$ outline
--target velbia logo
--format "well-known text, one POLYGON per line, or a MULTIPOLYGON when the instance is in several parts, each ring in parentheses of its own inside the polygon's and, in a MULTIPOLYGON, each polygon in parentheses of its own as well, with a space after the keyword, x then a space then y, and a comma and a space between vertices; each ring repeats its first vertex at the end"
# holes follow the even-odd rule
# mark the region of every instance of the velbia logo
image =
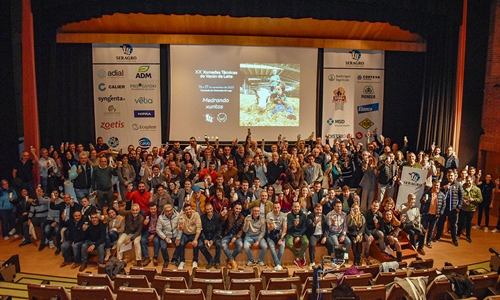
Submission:
POLYGON ((140 66, 135 77, 135 78, 146 79, 152 79, 152 77, 151 73, 148 72, 150 68, 150 66, 140 66))
POLYGON ((101 122, 101 124, 100 128, 104 129, 105 130, 115 129, 124 128, 124 122, 120 121, 117 121, 113 122, 101 122))
POLYGON ((138 104, 151 104, 153 103, 153 99, 152 98, 140 97, 136 99, 135 98, 135 103, 138 104))

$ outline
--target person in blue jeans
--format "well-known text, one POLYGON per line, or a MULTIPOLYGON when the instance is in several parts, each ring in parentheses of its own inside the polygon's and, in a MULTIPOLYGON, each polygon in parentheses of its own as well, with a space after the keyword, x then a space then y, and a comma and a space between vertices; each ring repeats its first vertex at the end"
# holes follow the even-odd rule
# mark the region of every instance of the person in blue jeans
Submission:
POLYGON ((225 254, 229 261, 228 267, 236 270, 238 266, 234 259, 241 251, 243 244, 242 240, 243 230, 244 217, 241 213, 242 209, 241 203, 237 202, 234 205, 233 209, 229 212, 225 210, 221 212, 221 216, 223 224, 223 237, 221 241, 222 248, 225 254), (236 246, 233 252, 229 251, 229 246, 233 244, 236 246))
POLYGON ((191 242, 193 247, 193 260, 192 267, 193 269, 198 267, 198 252, 199 254, 198 242, 202 229, 202 225, 201 218, 198 212, 193 210, 190 204, 185 204, 183 209, 183 213, 181 213, 179 223, 179 230, 182 230, 182 235, 178 249, 180 261, 178 268, 182 270, 185 266, 185 256, 184 254, 187 243, 191 242))
POLYGON ((154 249, 153 262, 154 266, 158 266, 158 256, 160 248, 160 239, 157 234, 156 229, 158 218, 161 212, 158 211, 157 206, 155 202, 149 202, 149 211, 145 212, 144 216, 144 220, 143 231, 141 235, 141 250, 143 259, 142 264, 143 267, 147 266, 151 261, 148 249, 148 245, 152 240, 154 249))
POLYGON ((335 247, 338 247, 342 242, 346 250, 350 249, 351 243, 349 238, 346 233, 347 233, 347 218, 346 214, 342 210, 342 202, 337 199, 334 205, 334 210, 328 213, 326 217, 327 219, 327 223, 329 227, 329 235, 333 242, 335 247))
POLYGON ((268 233, 266 240, 268 244, 275 267, 274 270, 282 270, 281 262, 284 254, 285 246, 285 242, 284 237, 286 236, 287 228, 287 218, 285 213, 281 212, 281 206, 279 202, 275 202, 273 205, 273 210, 267 214, 266 218, 268 233), (278 246, 278 254, 276 251, 276 246, 278 246))
POLYGON ((257 264, 262 267, 268 267, 263 261, 264 256, 267 249, 267 245, 266 241, 264 237, 266 233, 266 222, 264 217, 260 215, 260 207, 255 205, 252 210, 251 214, 246 217, 244 222, 243 231, 245 232, 244 243, 243 242, 244 249, 248 258, 248 262, 245 266, 250 267, 257 264), (260 245, 260 253, 257 261, 255 261, 250 247, 260 245))
POLYGON ((80 267, 81 261, 81 250, 83 243, 88 239, 88 233, 86 229, 89 225, 87 220, 85 225, 82 215, 81 211, 78 210, 73 213, 73 219, 67 221, 68 231, 69 231, 68 238, 61 246, 61 249, 64 259, 63 263, 61 263, 60 267, 68 266, 71 262, 71 257, 73 253, 74 256, 74 263, 71 268, 75 268, 80 267))
POLYGON ((0 190, 0 219, 2 223, 2 234, 4 239, 7 240, 9 239, 9 233, 12 229, 13 233, 14 233, 16 219, 15 214, 13 210, 15 206, 11 203, 17 200, 17 195, 14 189, 10 188, 7 180, 2 180, 0 190))

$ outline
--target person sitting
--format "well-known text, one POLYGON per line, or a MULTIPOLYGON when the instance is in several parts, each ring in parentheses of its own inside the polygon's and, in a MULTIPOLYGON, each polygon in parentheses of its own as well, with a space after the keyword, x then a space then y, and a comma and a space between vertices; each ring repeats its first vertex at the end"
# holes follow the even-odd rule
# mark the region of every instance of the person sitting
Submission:
POLYGON ((220 237, 221 233, 222 224, 220 215, 214 212, 214 206, 210 203, 205 203, 205 209, 206 213, 201 216, 202 228, 199 240, 198 247, 199 249, 205 257, 208 263, 206 269, 211 269, 214 265, 216 269, 220 269, 221 241, 220 237), (208 249, 210 249, 211 245, 214 245, 216 249, 215 258, 209 253, 208 249))
POLYGON ((342 187, 342 191, 341 195, 337 196, 337 199, 341 201, 342 203, 342 211, 347 214, 349 214, 351 208, 354 203, 358 203, 359 205, 359 196, 354 193, 354 194, 351 193, 350 188, 349 186, 345 185, 342 187))
POLYGON ((401 220, 404 224, 403 230, 408 233, 410 241, 413 247, 417 248, 417 252, 422 255, 425 255, 424 246, 425 233, 425 229, 421 225, 421 219, 420 210, 415 204, 416 200, 416 196, 412 193, 408 194, 408 199, 407 204, 402 204, 401 216, 401 220), (417 246, 415 238, 415 235, 418 235, 418 248, 417 246))
POLYGON ((140 208, 138 203, 133 203, 130 211, 125 212, 125 228, 123 232, 119 237, 117 243, 117 258, 121 260, 123 259, 123 252, 119 250, 123 244, 127 245, 133 242, 134 247, 135 251, 136 261, 136 266, 142 266, 141 238, 141 233, 144 221, 144 217, 140 213, 140 208))
POLYGON ((154 266, 158 266, 158 257, 160 246, 160 239, 157 235, 156 230, 157 221, 160 214, 161 213, 158 209, 155 202, 149 202, 149 210, 144 213, 144 222, 143 229, 141 235, 141 251, 143 259, 142 264, 143 267, 147 266, 150 262, 150 257, 148 249, 148 243, 153 242, 154 253, 153 258, 153 262, 154 266))
POLYGON ((305 252, 309 244, 309 240, 305 234, 306 228, 306 215, 301 211, 299 202, 294 202, 292 205, 292 210, 287 216, 287 231, 285 244, 288 249, 292 252, 295 257, 294 262, 299 268, 303 268, 306 265, 305 252), (301 242, 301 247, 299 251, 294 247, 294 243, 299 243, 297 242, 301 242))
POLYGON ((329 227, 326 218, 322 212, 322 206, 320 203, 316 203, 313 210, 314 212, 308 215, 306 221, 306 228, 307 226, 306 234, 309 240, 309 246, 310 266, 311 268, 315 266, 315 250, 317 243, 326 247, 328 254, 332 254, 334 246, 333 242, 329 236, 329 227))
POLYGON ((87 232, 87 237, 86 241, 82 244, 81 251, 82 263, 79 269, 79 272, 83 272, 87 266, 88 254, 94 252, 92 251, 97 250, 98 258, 98 264, 103 264, 104 262, 105 251, 106 231, 106 225, 101 221, 98 212, 93 212, 90 216, 90 223, 84 223, 83 230, 87 232))
MULTIPOLYGON (((119 236, 123 233, 125 226, 125 221, 123 217, 119 215, 117 210, 112 207, 107 210, 108 217, 108 221, 107 223, 108 229, 106 232, 105 250, 106 254, 104 260, 107 261, 111 256, 111 249, 113 244, 115 244, 119 236)), ((118 204, 117 200, 115 204, 118 204)))
POLYGON ((265 218, 266 215, 272 211, 273 205, 269 200, 268 202, 268 195, 267 191, 263 191, 262 193, 261 191, 261 198, 250 203, 245 203, 245 209, 251 210, 255 207, 259 207, 260 209, 260 214, 265 218))
POLYGON ((328 213, 326 217, 327 219, 327 223, 329 227, 329 235, 332 240, 334 244, 334 247, 338 247, 342 242, 347 252, 351 244, 351 242, 347 234, 347 218, 346 214, 342 210, 342 206, 343 206, 341 201, 337 199, 334 205, 334 210, 328 213))
POLYGON ((267 244, 264 238, 266 231, 266 225, 265 218, 260 213, 260 206, 254 206, 251 210, 251 214, 246 217, 244 222, 243 231, 245 234, 244 241, 243 245, 248 259, 247 267, 250 267, 254 265, 258 265, 264 268, 268 266, 263 262, 264 255, 267 249, 267 244), (255 261, 250 248, 252 246, 257 246, 258 244, 260 247, 260 253, 257 261, 255 261))
POLYGON ((157 234, 160 239, 160 244, 162 256, 164 261, 163 268, 167 267, 169 263, 169 256, 167 248, 169 244, 175 245, 176 249, 173 254, 172 261, 173 263, 178 265, 178 247, 180 244, 180 240, 182 235, 182 231, 178 230, 178 226, 180 214, 175 211, 172 204, 165 204, 163 207, 163 212, 158 218, 156 229, 157 234))
POLYGON ((60 267, 68 266, 71 262, 71 256, 74 255, 74 263, 71 268, 73 269, 79 267, 81 263, 81 249, 83 244, 88 237, 88 232, 84 230, 84 226, 88 227, 88 222, 85 226, 81 211, 78 210, 73 213, 73 219, 67 222, 68 229, 68 237, 66 241, 61 245, 61 249, 64 259, 63 263, 61 263, 60 267))
POLYGON ((193 189, 193 194, 191 198, 190 199, 190 205, 193 211, 197 212, 200 216, 201 215, 206 212, 205 211, 205 205, 207 197, 206 196, 202 194, 201 190, 198 186, 194 186, 193 189))
POLYGON ((193 260, 192 267, 193 269, 198 267, 198 241, 202 230, 202 226, 200 214, 192 209, 192 205, 184 205, 183 212, 180 217, 179 222, 179 228, 182 232, 181 242, 180 243, 178 252, 180 261, 178 269, 183 269, 185 266, 185 257, 184 253, 187 243, 191 242, 193 247, 193 260))
POLYGON ((390 245, 394 247, 396 251, 397 259, 398 263, 402 261, 402 255, 401 246, 397 237, 401 229, 402 223, 398 219, 394 217, 393 213, 390 209, 384 212, 382 221, 380 225, 380 229, 384 235, 386 240, 385 241, 386 245, 390 245))
POLYGON ((367 265, 372 263, 369 259, 369 252, 371 243, 376 239, 378 243, 380 250, 384 251, 386 247, 385 242, 384 236, 383 232, 379 230, 381 222, 383 217, 379 210, 379 203, 377 199, 372 201, 370 208, 365 214, 365 219, 366 223, 364 237, 366 242, 365 249, 365 261, 367 265))
POLYGON ((351 208, 350 213, 347 218, 347 232, 348 236, 352 243, 352 249, 354 257, 354 265, 359 266, 361 265, 362 247, 363 235, 365 231, 366 225, 366 221, 364 215, 360 213, 360 208, 358 203, 354 203, 351 208))
POLYGON ((234 204, 233 208, 230 212, 224 211, 221 214, 223 225, 223 236, 221 242, 222 248, 225 254, 229 261, 228 267, 235 270, 239 267, 235 261, 236 256, 240 253, 243 243, 241 238, 243 234, 243 227, 244 217, 241 213, 242 209, 242 204, 238 202, 234 204), (228 246, 233 244, 235 244, 235 250, 231 253, 228 246))
POLYGON ((285 213, 281 212, 281 206, 279 202, 273 202, 273 210, 266 215, 266 219, 268 232, 266 240, 268 244, 273 260, 275 266, 275 270, 282 270, 281 262, 284 254, 285 244, 284 238, 287 232, 287 217, 285 213), (279 246, 278 253, 276 253, 276 246, 279 246))

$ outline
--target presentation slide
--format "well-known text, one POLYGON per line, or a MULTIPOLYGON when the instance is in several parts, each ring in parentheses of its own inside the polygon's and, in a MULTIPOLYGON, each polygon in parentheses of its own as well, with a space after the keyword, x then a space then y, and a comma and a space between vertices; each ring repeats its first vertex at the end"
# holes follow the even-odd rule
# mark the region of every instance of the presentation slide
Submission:
POLYGON ((170 49, 171 83, 170 140, 187 140, 192 136, 202 140, 206 134, 212 139, 216 137, 223 142, 238 138, 242 140, 250 127, 254 139, 276 140, 279 134, 294 142, 298 133, 306 137, 314 131, 316 124, 316 97, 317 49, 301 48, 223 46, 172 45, 170 49))

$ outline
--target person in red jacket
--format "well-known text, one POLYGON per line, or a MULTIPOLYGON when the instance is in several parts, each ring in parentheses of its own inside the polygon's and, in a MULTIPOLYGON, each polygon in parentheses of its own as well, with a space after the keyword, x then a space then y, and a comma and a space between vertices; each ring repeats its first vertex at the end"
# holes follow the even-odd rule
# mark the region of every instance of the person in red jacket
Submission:
POLYGON ((128 189, 126 193, 126 199, 131 200, 133 204, 138 204, 140 208, 140 213, 143 215, 149 209, 148 204, 151 198, 151 196, 150 192, 146 190, 146 186, 144 182, 139 182, 137 190, 132 191, 132 185, 129 185, 128 189))

